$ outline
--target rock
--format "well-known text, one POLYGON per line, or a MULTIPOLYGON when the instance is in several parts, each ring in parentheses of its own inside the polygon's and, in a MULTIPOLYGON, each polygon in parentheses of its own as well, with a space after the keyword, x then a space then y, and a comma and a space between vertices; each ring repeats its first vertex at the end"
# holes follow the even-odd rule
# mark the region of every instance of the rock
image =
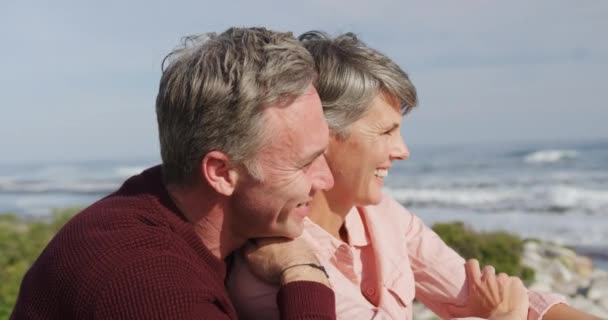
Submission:
POLYGON ((553 290, 552 289, 551 285, 545 282, 541 282, 535 281, 534 283, 528 286, 528 289, 540 292, 550 292, 553 290))
POLYGON ((543 250, 543 255, 549 258, 563 258, 574 257, 576 256, 575 252, 567 248, 555 245, 549 244, 543 244, 542 248, 543 250))
POLYGON ((579 295, 578 295, 569 300, 569 304, 573 307, 586 312, 594 314, 602 311, 599 307, 591 301, 586 298, 586 297, 579 295))
POLYGON ((545 291, 557 293, 568 296, 575 296, 578 292, 579 294, 579 289, 578 285, 576 281, 564 282, 558 282, 554 282, 554 283, 552 287, 552 290, 547 290, 545 291))
POLYGON ((524 254, 530 252, 537 253, 539 250, 539 243, 535 241, 528 241, 524 242, 524 254))
POLYGON ((546 263, 545 259, 540 253, 538 244, 534 242, 527 242, 524 247, 524 251, 522 255, 522 264, 532 269, 537 270, 543 269, 546 263))
POLYGON ((564 266, 578 275, 583 276, 588 276, 592 273, 593 269, 593 263, 590 257, 583 256, 571 255, 569 251, 566 255, 556 257, 564 266))
POLYGON ((591 274, 589 278, 593 281, 598 279, 607 278, 608 278, 608 271, 606 271, 599 269, 594 269, 591 274))
POLYGON ((608 319, 608 309, 599 305, 596 305, 589 310, 583 310, 586 312, 598 317, 602 319, 608 319))
POLYGON ((537 270, 536 273, 535 279, 533 284, 529 286, 531 290, 532 289, 538 291, 549 292, 553 291, 553 289, 554 279, 547 273, 539 273, 537 270))
POLYGON ((578 285, 578 290, 587 292, 591 283, 591 278, 588 276, 578 276, 576 282, 578 285))
POLYGON ((588 291, 587 294, 587 298, 591 300, 596 301, 603 300, 604 298, 608 298, 608 278, 600 278, 592 281, 588 291))
POLYGON ((593 271, 593 263, 591 258, 584 256, 576 256, 574 259, 574 271, 579 275, 583 277, 588 277, 593 271))
POLYGON ((527 240, 524 244, 524 250, 522 256, 522 264, 532 268, 536 274, 534 282, 530 285, 528 289, 544 292, 552 292, 566 296, 571 306, 599 317, 608 319, 608 271, 593 268, 592 260, 588 257, 577 255, 573 250, 554 244, 527 240))
POLYGON ((549 274, 553 277, 556 282, 558 281, 563 282, 569 282, 573 280, 574 279, 574 275, 572 271, 571 271, 565 266, 563 264, 556 261, 556 262, 552 264, 549 268, 549 274))
POLYGON ((608 296, 604 296, 604 297, 597 301, 597 303, 598 305, 603 307, 604 311, 607 313, 604 317, 608 318, 608 300, 608 296))

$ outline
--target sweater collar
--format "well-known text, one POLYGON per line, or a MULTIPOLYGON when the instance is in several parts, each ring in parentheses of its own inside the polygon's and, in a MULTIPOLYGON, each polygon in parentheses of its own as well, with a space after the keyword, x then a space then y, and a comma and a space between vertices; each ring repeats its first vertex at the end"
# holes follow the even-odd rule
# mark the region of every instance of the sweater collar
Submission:
POLYGON ((195 231, 194 227, 187 219, 171 198, 162 178, 162 165, 149 168, 139 175, 148 189, 148 195, 152 201, 162 213, 164 219, 170 228, 189 244, 189 245, 198 255, 202 260, 214 270, 218 272, 223 280, 226 275, 226 264, 221 260, 212 254, 212 253, 204 244, 197 233, 195 231))

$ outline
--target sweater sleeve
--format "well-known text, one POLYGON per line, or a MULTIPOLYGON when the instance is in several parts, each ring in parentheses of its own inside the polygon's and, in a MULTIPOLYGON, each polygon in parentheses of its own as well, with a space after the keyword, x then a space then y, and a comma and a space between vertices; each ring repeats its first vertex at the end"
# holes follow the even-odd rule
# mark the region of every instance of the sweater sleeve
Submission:
POLYGON ((117 271, 103 288, 93 306, 93 319, 236 319, 236 315, 221 285, 223 280, 210 278, 208 282, 197 276, 196 267, 190 263, 168 252, 167 254, 139 259, 117 271))
POLYGON ((335 297, 333 291, 325 285, 313 282, 305 281, 295 281, 281 287, 277 296, 277 301, 280 312, 280 318, 284 320, 325 320, 336 319, 335 297))

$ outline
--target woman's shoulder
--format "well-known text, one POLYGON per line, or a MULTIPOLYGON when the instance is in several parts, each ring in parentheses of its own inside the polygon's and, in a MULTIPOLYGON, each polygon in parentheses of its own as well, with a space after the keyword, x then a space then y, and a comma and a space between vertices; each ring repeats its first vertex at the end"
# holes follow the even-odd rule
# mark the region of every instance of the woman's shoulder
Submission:
POLYGON ((269 284, 259 279, 250 271, 248 266, 242 255, 242 250, 234 253, 232 263, 226 283, 227 290, 240 318, 247 319, 256 319, 260 314, 266 319, 278 319, 278 309, 275 297, 280 288, 276 285, 269 284))

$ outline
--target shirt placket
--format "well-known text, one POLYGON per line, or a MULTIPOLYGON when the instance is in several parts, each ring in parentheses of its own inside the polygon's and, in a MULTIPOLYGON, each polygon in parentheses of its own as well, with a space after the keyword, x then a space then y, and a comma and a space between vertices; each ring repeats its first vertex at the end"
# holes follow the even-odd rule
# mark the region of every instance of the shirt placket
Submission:
POLYGON ((353 254, 351 249, 348 245, 344 244, 340 244, 335 250, 334 259, 336 259, 334 264, 341 273, 354 284, 359 287, 360 282, 359 278, 356 273, 354 267, 354 261, 353 254))

